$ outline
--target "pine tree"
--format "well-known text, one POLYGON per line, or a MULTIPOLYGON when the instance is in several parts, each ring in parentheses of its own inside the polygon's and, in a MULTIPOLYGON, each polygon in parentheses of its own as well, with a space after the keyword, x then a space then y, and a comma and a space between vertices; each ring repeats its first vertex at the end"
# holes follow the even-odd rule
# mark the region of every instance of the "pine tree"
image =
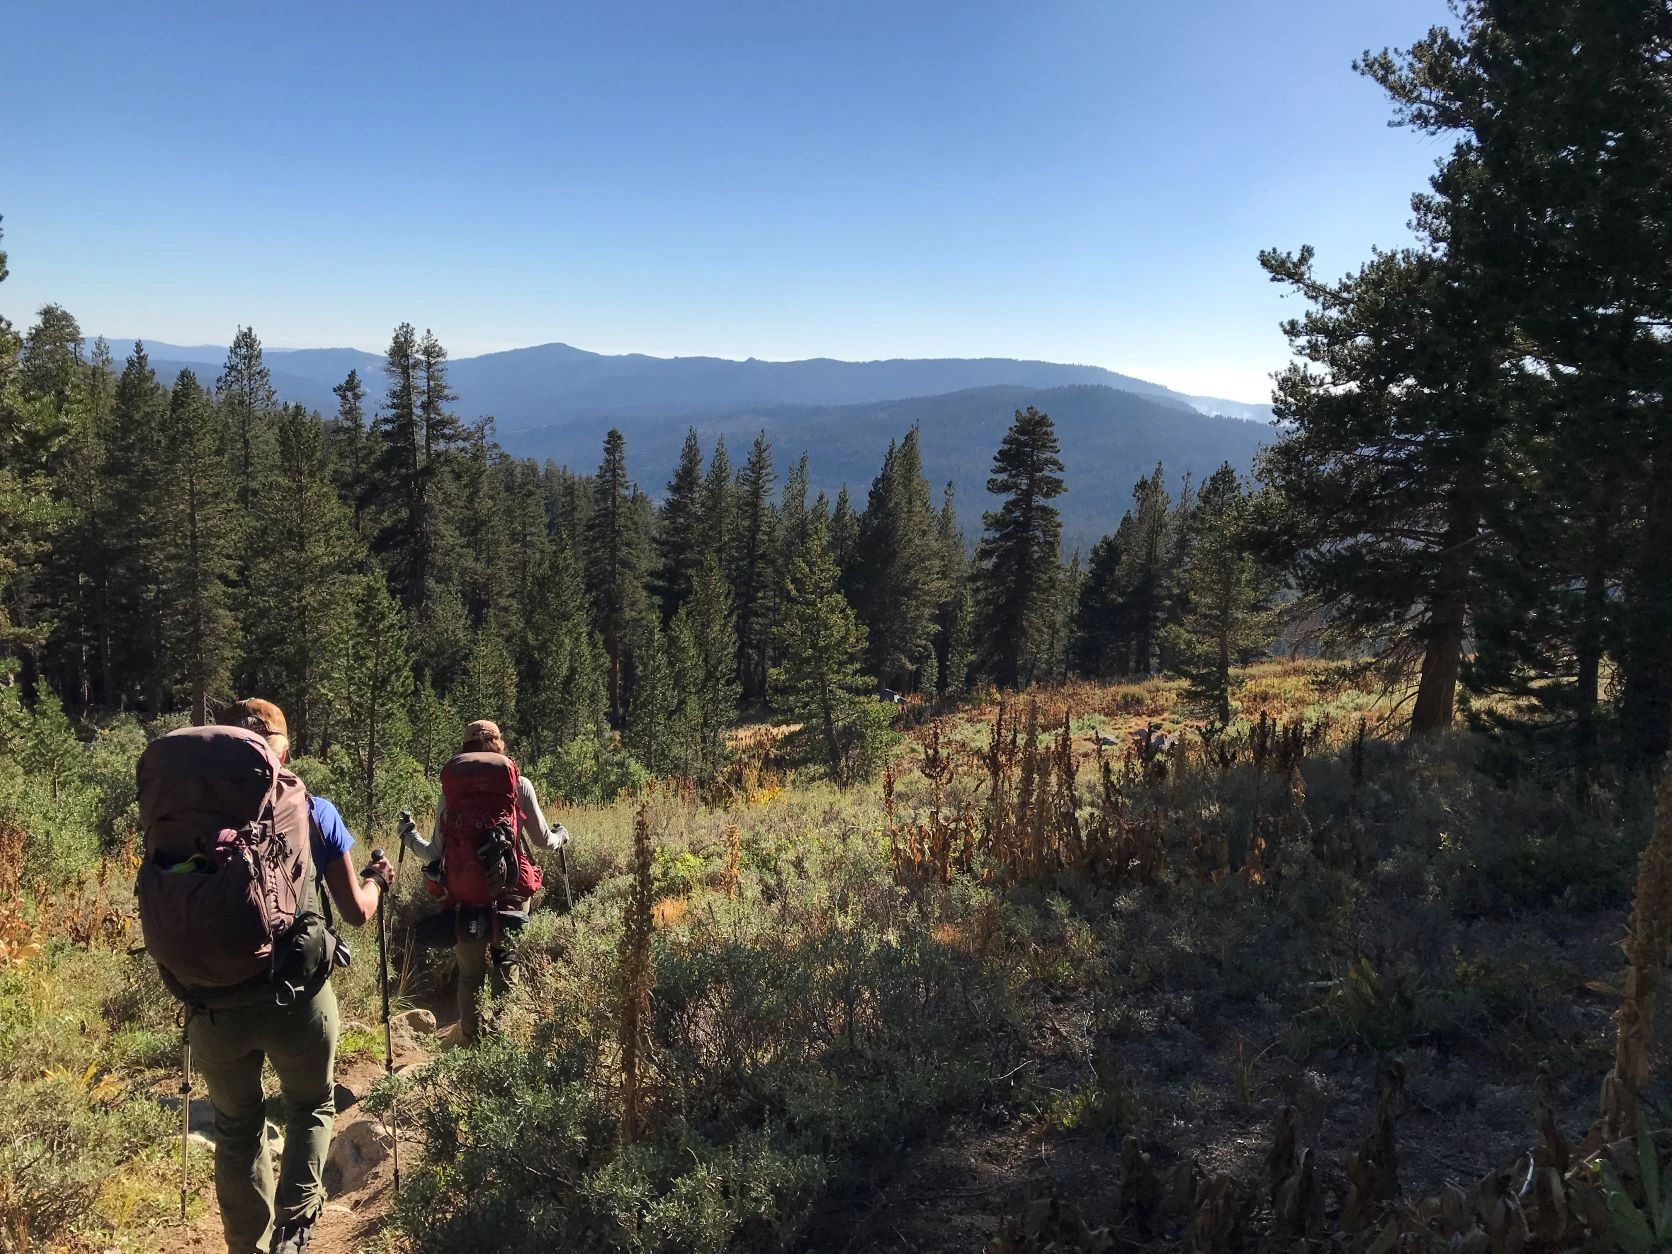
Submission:
MULTIPOLYGON (((1071 633, 1070 663, 1077 672, 1093 677, 1108 678, 1125 672, 1131 633, 1121 617, 1120 582, 1122 555, 1117 533, 1101 538, 1093 545, 1077 599, 1071 633)), ((1130 536, 1131 516, 1129 511, 1122 524, 1130 536)))
MULTIPOLYGON (((108 568, 95 520, 106 485, 101 475, 113 380, 102 373, 109 362, 108 349, 98 366, 83 361, 81 331, 73 315, 58 305, 47 305, 23 341, 18 377, 26 407, 34 414, 27 443, 35 447, 24 459, 51 478, 56 505, 40 548, 33 537, 13 550, 13 559, 41 557, 46 560, 22 560, 5 595, 12 607, 9 616, 36 637, 51 631, 43 647, 27 652, 29 666, 48 676, 58 689, 84 706, 92 702, 98 629, 98 585, 108 568)), ((8 450, 21 451, 9 440, 8 450)))
POLYGON ((518 717, 522 740, 536 761, 578 736, 597 736, 606 718, 608 707, 608 663, 601 644, 590 627, 585 582, 578 562, 566 545, 551 545, 545 551, 521 620, 524 634, 518 676, 518 717))
POLYGON ((437 780, 441 769, 459 748, 459 728, 477 716, 466 716, 436 690, 429 673, 421 673, 415 682, 408 719, 410 730, 408 747, 411 755, 421 768, 426 779, 437 780))
POLYGON ((669 656, 665 632, 655 616, 646 616, 635 624, 630 660, 623 743, 643 767, 653 775, 673 774, 679 751, 678 733, 683 701, 669 656))
POLYGON ((891 443, 860 522, 853 599, 868 630, 868 664, 891 688, 915 688, 919 672, 934 658, 935 616, 946 594, 945 557, 938 547, 939 535, 926 478, 922 474, 918 431, 914 426, 899 445, 891 443))
POLYGON ((809 527, 812 523, 812 507, 808 503, 809 480, 809 459, 804 451, 787 476, 781 493, 777 539, 775 588, 781 588, 790 571, 797 556, 804 550, 809 527))
POLYGON ((546 552, 552 544, 551 525, 537 467, 532 461, 503 463, 500 468, 506 502, 508 557, 510 568, 509 591, 517 616, 534 598, 534 584, 546 552))
POLYGON ((351 505, 355 534, 363 539, 367 538, 366 505, 372 486, 371 468, 373 451, 366 424, 364 404, 367 393, 357 371, 352 368, 343 381, 332 389, 339 405, 330 432, 330 443, 337 472, 339 489, 343 499, 351 505))
POLYGON ((97 527, 103 542, 102 555, 111 559, 102 593, 98 650, 105 701, 124 709, 140 676, 147 676, 146 693, 152 715, 162 714, 162 696, 152 662, 161 655, 161 608, 158 597, 161 532, 157 525, 167 475, 158 431, 165 425, 168 396, 159 386, 142 343, 136 342, 118 381, 110 434, 105 446, 104 478, 107 483, 97 527))
POLYGON ((972 662, 973 631, 973 603, 970 593, 970 566, 966 543, 955 511, 953 482, 948 481, 944 488, 942 506, 936 521, 936 549, 941 572, 942 594, 935 615, 935 653, 940 690, 944 695, 957 696, 965 691, 972 662))
POLYGON ((1665 223, 1672 217, 1672 188, 1664 174, 1672 126, 1666 107, 1666 50, 1672 42, 1672 14, 1662 5, 1587 5, 1558 0, 1521 4, 1482 0, 1462 7, 1459 32, 1436 30, 1406 53, 1371 56, 1359 67, 1390 92, 1402 123, 1456 142, 1417 207, 1419 222, 1499 325, 1511 326, 1504 447, 1504 494, 1485 492, 1475 608, 1473 687, 1509 691, 1558 729, 1571 729, 1583 790, 1600 741, 1607 657, 1613 654, 1626 760, 1652 766, 1672 745, 1672 449, 1662 401, 1672 348, 1664 337, 1672 302, 1660 274, 1641 260, 1664 252, 1665 223))
POLYGON ((1167 622, 1177 561, 1176 518, 1160 464, 1153 473, 1135 484, 1129 523, 1124 519, 1118 541, 1122 562, 1116 574, 1118 620, 1127 632, 1122 669, 1124 674, 1145 677, 1155 674, 1161 660, 1162 634, 1167 622))
POLYGON ((838 587, 836 566, 823 534, 816 529, 809 536, 805 552, 796 560, 784 594, 784 611, 777 644, 783 661, 773 674, 775 706, 803 725, 792 739, 822 758, 838 785, 845 786, 879 769, 892 735, 889 728, 891 709, 873 697, 875 683, 860 670, 867 636, 838 587))
MULTIPOLYGON (((693 698, 694 747, 692 769, 700 778, 716 774, 725 760, 725 732, 736 717, 741 692, 735 674, 737 635, 729 587, 716 557, 709 553, 698 570, 692 598, 675 617, 673 633, 677 639, 689 633, 689 653, 694 653, 694 670, 680 677, 682 686, 693 698)), ((688 651, 682 638, 675 654, 688 651)))
POLYGON ((463 527, 449 530, 445 549, 437 551, 441 566, 450 572, 450 581, 458 587, 472 626, 502 634, 502 625, 512 620, 517 612, 519 556, 514 553, 512 536, 515 505, 508 492, 509 480, 504 472, 508 460, 492 437, 492 419, 485 419, 469 427, 452 486, 463 527))
POLYGON ((724 438, 719 438, 716 443, 703 484, 700 500, 701 532, 706 549, 722 556, 722 560, 729 562, 734 540, 737 517, 736 490, 724 438))
POLYGON ((1176 668, 1190 680, 1189 696, 1223 725, 1231 721, 1230 680, 1232 666, 1247 663, 1271 645, 1275 623, 1273 606, 1278 587, 1276 575, 1248 550, 1243 532, 1249 504, 1235 471, 1227 464, 1215 472, 1203 486, 1196 515, 1197 532, 1182 582, 1188 590, 1188 610, 1182 623, 1167 628, 1177 659, 1176 668))
POLYGON ((707 741, 705 732, 702 649, 692 622, 691 608, 689 602, 679 608, 663 634, 668 672, 675 700, 668 727, 668 761, 664 773, 692 779, 703 779, 717 772, 723 759, 723 739, 718 744, 707 741))
MULTIPOLYGON (((35 645, 46 635, 46 625, 14 621, 17 587, 13 585, 23 567, 39 553, 55 514, 48 475, 55 453, 68 431, 48 398, 25 388, 21 358, 23 344, 8 321, 0 316, 0 447, 6 450, 0 461, 0 532, 5 542, 0 548, 0 646, 35 645)), ((0 250, 0 283, 7 274, 5 251, 0 250)))
POLYGON ((1197 497, 1190 475, 1185 473, 1168 524, 1169 549, 1163 574, 1162 623, 1157 649, 1157 669, 1163 671, 1176 669, 1180 661, 1172 649, 1178 635, 1170 629, 1181 627, 1191 610, 1189 584, 1181 575, 1188 565, 1199 536, 1202 520, 1197 497))
POLYGON ((275 426, 275 469, 254 504, 253 544, 248 574, 248 599, 252 610, 244 671, 251 676, 253 689, 272 698, 285 710, 294 751, 300 756, 316 755, 329 737, 333 711, 345 679, 339 668, 346 647, 345 634, 361 553, 350 516, 334 485, 323 424, 298 404, 281 408, 275 426))
POLYGON ((75 317, 59 305, 49 304, 39 309, 38 320, 25 337, 20 360, 22 386, 25 392, 44 398, 60 413, 66 412, 79 398, 84 372, 81 329, 75 317))
POLYGON ((1334 287, 1313 278, 1310 248, 1296 254, 1262 253, 1267 272, 1310 298, 1313 308, 1284 327, 1298 358, 1278 381, 1274 407, 1289 433, 1262 456, 1259 475, 1274 490, 1263 496, 1252 538, 1266 560, 1288 565, 1299 593, 1329 605, 1333 624, 1343 635, 1385 641, 1384 660, 1400 669, 1415 664, 1420 676, 1410 729, 1414 738, 1446 729, 1452 721, 1488 512, 1505 488, 1507 328, 1486 306, 1492 298, 1454 258, 1433 251, 1382 253, 1334 287))
POLYGON ((373 425, 372 502, 379 525, 373 542, 421 639, 426 660, 432 667, 444 662, 452 637, 435 623, 443 592, 455 585, 450 573, 457 558, 456 530, 449 509, 458 460, 472 437, 448 407, 455 398, 447 382, 447 352, 428 330, 421 341, 411 323, 402 323, 394 333, 383 370, 389 384, 382 411, 373 425))
POLYGON ((620 723, 623 712, 621 667, 630 627, 643 611, 644 546, 639 513, 634 501, 636 490, 627 473, 624 438, 619 430, 612 428, 606 435, 603 458, 595 481, 587 537, 587 581, 592 600, 595 626, 602 637, 609 662, 608 687, 611 722, 620 723))
POLYGON ((404 615, 379 574, 364 577, 353 604, 353 616, 346 656, 341 740, 355 775, 355 786, 349 806, 354 827, 372 831, 399 807, 399 798, 391 795, 390 784, 411 737, 408 716, 414 684, 409 641, 404 615))
POLYGON ((1077 548, 1067 564, 1060 569, 1054 592, 1047 629, 1045 645, 1042 651, 1042 677, 1053 683, 1065 683, 1069 670, 1074 618, 1084 580, 1080 553, 1077 548))
POLYGON ((840 489, 830 518, 827 539, 838 570, 841 587, 852 598, 858 574, 860 522, 852 507, 848 486, 844 483, 840 489))
POLYGON ((408 612, 414 612, 423 600, 427 576, 425 565, 428 523, 422 436, 418 413, 417 335, 411 323, 402 323, 394 332, 383 369, 388 383, 384 404, 371 429, 374 448, 370 500, 377 505, 378 528, 373 541, 408 612))
POLYGON ((199 726, 209 721, 211 703, 229 694, 233 654, 233 625, 230 583, 236 568, 232 537, 232 516, 235 494, 226 474, 226 433, 216 409, 189 369, 179 372, 158 441, 171 481, 160 497, 156 519, 160 545, 161 653, 157 659, 166 687, 180 680, 189 691, 191 720, 199 726))
POLYGON ((961 696, 968 692, 976 655, 975 636, 978 614, 971 580, 967 577, 958 581, 953 598, 949 603, 945 620, 946 657, 941 666, 941 683, 944 694, 951 697, 961 696))
POLYGON ((759 702, 766 698, 778 577, 775 549, 777 519, 770 500, 776 478, 770 457, 770 445, 763 432, 754 442, 744 468, 738 478, 736 494, 737 515, 732 574, 738 638, 738 673, 744 701, 759 702))
POLYGON ((233 477, 239 509, 247 512, 259 486, 258 479, 265 473, 271 449, 271 418, 278 405, 269 370, 265 363, 261 343, 253 328, 239 326, 216 386, 216 397, 222 407, 230 433, 233 477))
POLYGON ((656 536, 657 564, 654 590, 664 621, 670 620, 676 611, 690 596, 696 571, 707 543, 703 530, 703 465, 701 448, 695 428, 690 428, 684 441, 679 461, 659 511, 659 523, 656 536))
POLYGON ((553 516, 556 540, 567 546, 572 554, 579 560, 584 558, 585 538, 590 521, 592 486, 589 478, 577 475, 565 468, 554 470, 548 462, 546 473, 546 486, 552 501, 551 511, 553 516))
POLYGON ((1052 608, 1062 525, 1056 508, 1049 503, 1064 491, 1059 446, 1051 419, 1031 406, 1018 412, 994 459, 988 492, 1008 498, 998 510, 984 514, 985 533, 977 557, 985 623, 994 676, 1000 684, 1010 686, 1031 682, 1036 668, 1044 623, 1052 608))
POLYGON ((517 672, 510 652, 496 633, 484 631, 477 634, 468 662, 454 691, 449 694, 453 707, 461 711, 468 720, 488 718, 509 728, 516 727, 517 691, 517 672))

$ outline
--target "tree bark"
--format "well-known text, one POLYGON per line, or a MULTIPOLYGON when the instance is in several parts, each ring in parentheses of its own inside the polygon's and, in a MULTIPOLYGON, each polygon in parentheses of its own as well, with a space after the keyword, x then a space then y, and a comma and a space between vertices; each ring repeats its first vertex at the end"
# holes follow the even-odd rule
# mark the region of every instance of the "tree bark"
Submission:
POLYGON ((1621 662, 1624 693, 1621 710, 1626 760, 1635 768, 1654 770, 1672 748, 1672 442, 1663 442, 1652 457, 1647 505, 1636 557, 1626 588, 1626 637, 1621 662))
POLYGON ((1455 712, 1455 697, 1466 635, 1472 572, 1479 533, 1479 517, 1465 499, 1454 504, 1447 527, 1423 635, 1424 649, 1419 687, 1412 715, 1410 735, 1415 740, 1450 728, 1455 712))

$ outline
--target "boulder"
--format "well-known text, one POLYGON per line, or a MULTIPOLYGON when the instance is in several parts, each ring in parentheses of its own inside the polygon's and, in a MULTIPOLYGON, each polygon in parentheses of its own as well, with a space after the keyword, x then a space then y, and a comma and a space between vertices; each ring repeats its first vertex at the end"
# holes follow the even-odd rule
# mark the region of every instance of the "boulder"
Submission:
POLYGON ((391 1026, 393 1031, 404 1031, 414 1037, 430 1035, 436 1033, 437 1023, 434 1013, 427 1009, 415 1008, 401 1013, 392 1017, 391 1026))
POLYGON ((393 1140, 380 1120, 366 1116, 336 1128, 323 1174, 327 1195, 333 1197, 356 1191, 363 1187, 373 1171, 391 1156, 393 1140))

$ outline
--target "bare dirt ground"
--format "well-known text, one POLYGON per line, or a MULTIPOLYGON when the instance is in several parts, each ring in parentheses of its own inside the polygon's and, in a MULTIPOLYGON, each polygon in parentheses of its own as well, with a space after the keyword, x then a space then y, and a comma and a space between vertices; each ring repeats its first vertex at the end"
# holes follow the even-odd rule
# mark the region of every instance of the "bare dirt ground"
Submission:
MULTIPOLYGON (((330 1196, 316 1224, 308 1249, 311 1254, 353 1254, 376 1247, 393 1200, 394 1169, 392 1160, 386 1160, 373 1167, 361 1187, 330 1196)), ((225 1249, 219 1212, 212 1184, 204 1178, 196 1192, 206 1205, 184 1225, 177 1221, 154 1228, 150 1241, 141 1248, 161 1254, 173 1251, 221 1251, 225 1249)), ((382 1057, 360 1056, 338 1066, 336 1079, 338 1096, 337 1130, 364 1116, 358 1109, 359 1100, 385 1072, 382 1057)), ((446 1039, 444 1031, 421 1045, 410 1038, 395 1037, 395 1065, 398 1072, 421 1065, 430 1057, 425 1047, 435 1048, 446 1039)), ((199 1093, 194 1098, 193 1128, 212 1129, 212 1114, 207 1099, 199 1093)), ((400 1130, 400 1150, 403 1163, 416 1163, 423 1149, 405 1128, 400 1130)), ((439 998, 435 1009, 444 1013, 451 1007, 439 998)), ((278 1113, 270 1107, 270 1117, 278 1113)))

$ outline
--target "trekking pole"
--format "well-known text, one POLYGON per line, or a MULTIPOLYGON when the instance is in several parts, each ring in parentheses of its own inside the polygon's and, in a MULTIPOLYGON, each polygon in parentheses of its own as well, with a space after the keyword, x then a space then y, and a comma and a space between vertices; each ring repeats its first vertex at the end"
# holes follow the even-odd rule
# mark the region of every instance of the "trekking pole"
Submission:
POLYGON ((190 1065, 191 1049, 187 1029, 182 1030, 182 1076, 180 1088, 182 1115, 180 1215, 182 1224, 186 1221, 189 1192, 190 1077, 190 1065))
POLYGON ((402 810, 399 816, 399 825, 397 864, 397 876, 403 863, 406 850, 405 830, 414 824, 413 816, 411 810, 402 810))
MULTIPOLYGON (((392 1034, 389 995, 386 915, 386 890, 380 889, 378 901, 378 936, 382 1016, 385 1041, 385 1070, 387 1078, 393 1076, 392 1034)), ((398 1124, 392 1102, 389 1121, 393 1147, 392 1152, 394 1189, 398 1192, 400 1176, 399 1159, 398 1124)), ((383 860, 384 856, 382 849, 374 849, 372 856, 374 862, 383 860)))
POLYGON ((558 847, 559 865, 565 891, 567 913, 572 915, 573 909, 573 902, 565 844, 558 847))

